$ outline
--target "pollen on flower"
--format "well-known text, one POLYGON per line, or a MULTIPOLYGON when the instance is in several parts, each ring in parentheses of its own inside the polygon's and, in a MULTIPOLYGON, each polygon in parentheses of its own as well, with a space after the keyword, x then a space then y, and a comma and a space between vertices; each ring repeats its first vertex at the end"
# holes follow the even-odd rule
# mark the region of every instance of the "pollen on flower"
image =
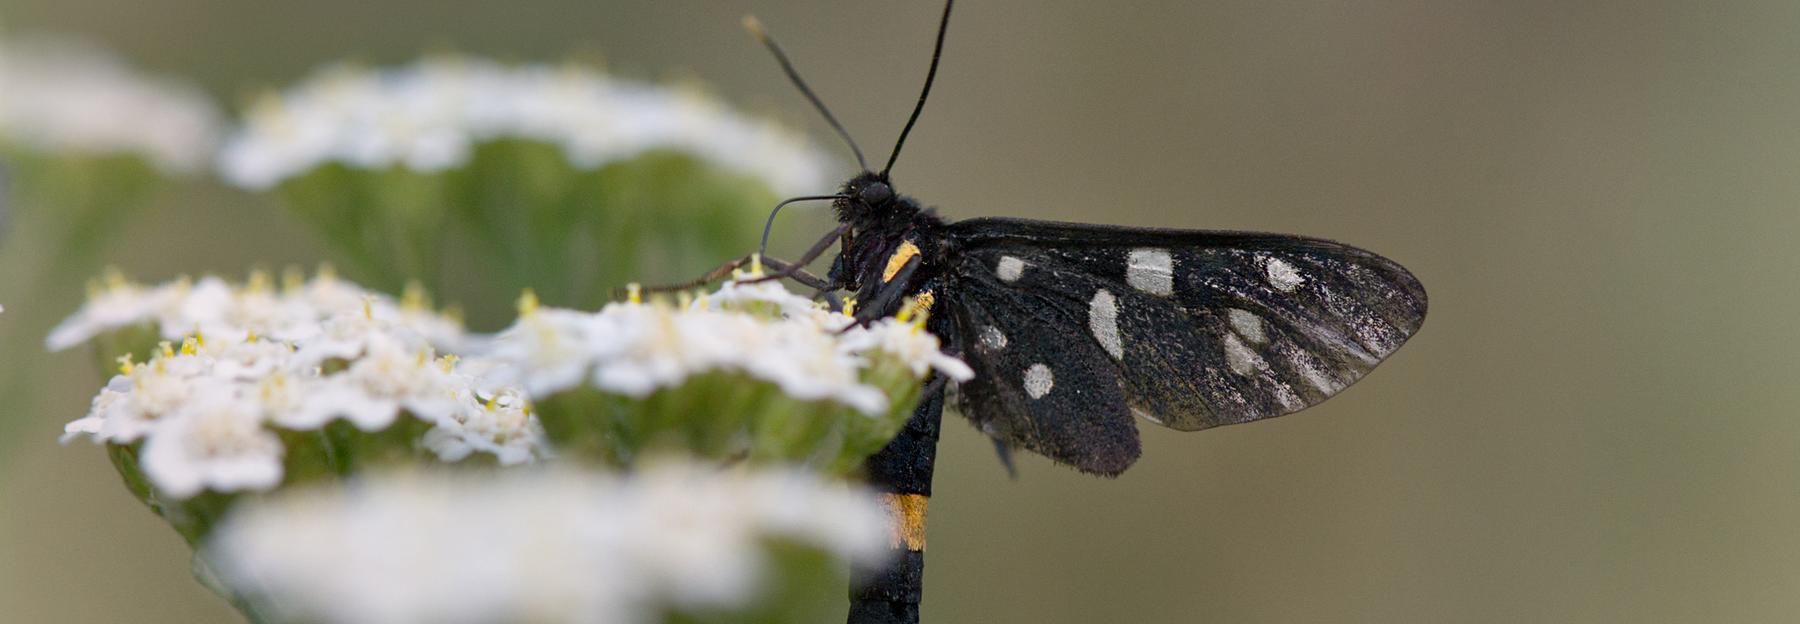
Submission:
POLYGON ((254 293, 266 292, 272 288, 272 278, 266 270, 258 269, 250 271, 243 288, 245 290, 254 293))
MULTIPOLYGON (((282 279, 282 287, 283 291, 290 292, 297 291, 305 287, 307 280, 305 270, 297 266, 290 265, 283 270, 282 279)), ((325 273, 326 267, 322 266, 319 271, 321 277, 325 273)))
POLYGON ((129 281, 120 269, 115 266, 109 266, 103 269, 101 278, 103 286, 108 290, 116 290, 125 288, 130 285, 129 281))
POLYGON ((430 295, 418 280, 409 280, 404 287, 401 300, 401 308, 410 311, 419 311, 431 309, 430 295))

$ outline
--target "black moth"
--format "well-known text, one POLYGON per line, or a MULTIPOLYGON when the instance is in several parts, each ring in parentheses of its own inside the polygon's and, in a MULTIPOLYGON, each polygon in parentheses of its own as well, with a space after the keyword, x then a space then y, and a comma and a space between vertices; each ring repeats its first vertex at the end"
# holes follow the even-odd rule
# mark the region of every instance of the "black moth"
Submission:
POLYGON ((865 173, 848 182, 837 208, 850 229, 830 280, 857 291, 870 315, 892 314, 905 295, 930 302, 935 331, 977 374, 957 387, 961 412, 994 439, 1094 474, 1118 475, 1139 457, 1135 417, 1178 430, 1194 430, 1285 415, 1319 403, 1359 379, 1417 331, 1427 308, 1424 289, 1403 267, 1375 254, 1331 241, 1275 234, 1145 229, 993 218, 947 222, 893 191, 879 174, 865 173))
MULTIPOLYGON (((780 48, 750 19, 746 24, 776 56, 787 75, 849 144, 863 170, 834 194, 787 200, 833 200, 839 226, 796 262, 766 261, 778 271, 764 279, 794 278, 826 293, 853 291, 861 322, 896 314, 905 305, 930 316, 927 328, 973 368, 976 377, 956 387, 961 411, 1002 450, 1023 448, 1085 472, 1113 477, 1130 467, 1141 453, 1135 418, 1183 431, 1278 417, 1324 401, 1364 376, 1419 329, 1428 308, 1425 290, 1409 272, 1391 260, 1354 247, 1320 239, 1277 234, 1151 229, 993 218, 949 222, 894 191, 888 174, 925 103, 940 58, 952 2, 946 1, 923 93, 881 173, 871 171, 853 140, 796 73, 780 48), (823 280, 800 269, 837 242, 842 247, 823 280)), ((881 490, 896 522, 892 543, 898 555, 886 565, 861 572, 852 593, 851 622, 917 622, 923 564, 923 531, 945 385, 941 377, 932 382, 904 432, 864 465, 871 485, 881 490)), ((707 277, 715 278, 746 261, 740 259, 707 277)))
POLYGON ((909 301, 932 317, 931 330, 976 371, 976 378, 957 387, 961 412, 1004 447, 1024 448, 1089 473, 1117 476, 1140 454, 1134 417, 1183 431, 1281 416, 1320 403, 1362 377, 1419 330, 1427 309, 1426 291, 1404 267, 1376 254, 1329 240, 1278 234, 1140 228, 995 218, 948 222, 894 190, 888 174, 930 91, 953 1, 947 1, 924 91, 882 172, 870 171, 854 143, 753 20, 748 27, 773 51, 792 80, 849 143, 864 169, 837 193, 788 201, 832 199, 840 225, 801 260, 809 261, 837 241, 842 248, 824 280, 799 271, 798 263, 769 262, 783 270, 772 277, 795 277, 824 291, 854 291, 860 319, 888 317, 909 301))

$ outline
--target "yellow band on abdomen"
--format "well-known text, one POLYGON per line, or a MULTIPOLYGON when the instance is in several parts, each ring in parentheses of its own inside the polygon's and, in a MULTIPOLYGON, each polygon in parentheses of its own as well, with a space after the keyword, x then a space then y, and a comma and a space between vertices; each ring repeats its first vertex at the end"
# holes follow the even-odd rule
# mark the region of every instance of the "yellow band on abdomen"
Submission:
POLYGON ((904 548, 911 551, 923 551, 925 547, 925 525, 929 497, 921 494, 905 494, 883 493, 880 497, 880 501, 889 518, 890 528, 889 546, 893 549, 904 548))

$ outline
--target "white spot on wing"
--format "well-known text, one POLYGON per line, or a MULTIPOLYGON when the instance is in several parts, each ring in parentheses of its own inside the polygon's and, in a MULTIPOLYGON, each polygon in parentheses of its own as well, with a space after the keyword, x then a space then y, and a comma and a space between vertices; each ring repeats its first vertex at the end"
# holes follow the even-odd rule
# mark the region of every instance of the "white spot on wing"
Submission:
POLYGON ((1173 259, 1169 251, 1164 249, 1143 248, 1130 251, 1127 263, 1127 282, 1132 286, 1145 292, 1161 296, 1170 296, 1173 292, 1173 259))
POLYGON ((1117 300, 1108 290, 1100 289, 1095 294, 1090 303, 1089 318, 1090 333, 1115 360, 1122 360, 1123 356, 1122 340, 1117 319, 1117 300))
POLYGON ((1267 342, 1267 338, 1262 319, 1250 312, 1241 309, 1231 308, 1227 310, 1228 319, 1234 331, 1250 343, 1254 345, 1261 345, 1267 342))
POLYGON ((982 326, 978 332, 978 340, 980 345, 985 349, 991 351, 997 351, 1005 348, 1008 343, 1007 337, 997 328, 993 326, 982 326))
POLYGON ((996 271, 997 276, 1004 281, 1011 282, 1018 280, 1020 278, 1025 267, 1025 263, 1021 259, 1011 256, 1002 256, 997 264, 996 271))
POLYGON ((1265 264, 1265 277, 1269 284, 1281 292, 1291 292, 1304 283, 1305 278, 1299 274, 1295 267, 1282 259, 1270 257, 1265 264))
POLYGON ((1224 353, 1228 364, 1235 373, 1244 376, 1248 376, 1252 374, 1258 369, 1266 366, 1261 357, 1249 348, 1234 333, 1225 333, 1222 340, 1224 353))
POLYGON ((1033 399, 1038 399, 1049 393, 1054 385, 1054 379, 1052 371, 1045 364, 1039 363, 1029 367, 1024 376, 1024 387, 1028 396, 1033 399))

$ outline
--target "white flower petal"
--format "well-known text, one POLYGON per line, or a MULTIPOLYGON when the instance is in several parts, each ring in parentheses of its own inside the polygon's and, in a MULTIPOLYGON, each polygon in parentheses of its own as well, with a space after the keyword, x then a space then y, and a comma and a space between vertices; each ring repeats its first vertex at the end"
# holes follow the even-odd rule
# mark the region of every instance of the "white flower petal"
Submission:
POLYGON ((188 405, 159 424, 144 446, 141 466, 145 474, 158 489, 175 498, 188 498, 204 490, 224 492, 267 489, 279 483, 282 476, 281 460, 284 448, 274 433, 264 428, 261 409, 256 403, 231 396, 228 390, 218 389, 197 394, 188 405))

